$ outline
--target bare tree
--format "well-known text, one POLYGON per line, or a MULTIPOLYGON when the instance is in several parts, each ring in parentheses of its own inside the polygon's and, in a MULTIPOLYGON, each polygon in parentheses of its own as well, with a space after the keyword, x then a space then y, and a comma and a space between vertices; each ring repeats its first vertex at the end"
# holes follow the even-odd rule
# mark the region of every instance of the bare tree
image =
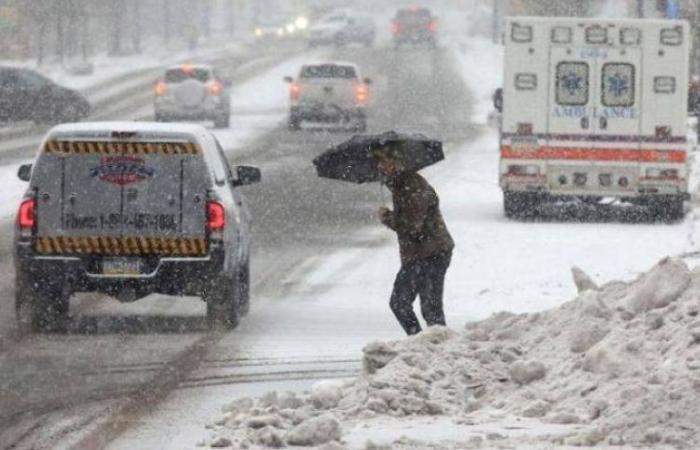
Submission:
POLYGON ((111 27, 110 33, 111 35, 109 53, 112 55, 118 55, 122 53, 122 31, 124 28, 124 23, 126 3, 125 0, 107 0, 107 9, 111 27))

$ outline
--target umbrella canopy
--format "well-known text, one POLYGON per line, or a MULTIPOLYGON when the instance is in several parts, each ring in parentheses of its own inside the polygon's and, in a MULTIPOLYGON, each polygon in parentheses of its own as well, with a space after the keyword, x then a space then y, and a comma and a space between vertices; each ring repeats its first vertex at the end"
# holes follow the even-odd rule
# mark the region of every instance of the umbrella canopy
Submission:
POLYGON ((402 134, 391 131, 375 135, 356 135, 349 140, 336 146, 332 147, 313 160, 318 176, 333 179, 358 183, 381 181, 381 175, 378 170, 376 159, 372 156, 371 150, 390 146, 392 150, 392 157, 396 158, 403 166, 403 170, 414 172, 444 159, 441 141, 432 140, 421 134, 402 134))

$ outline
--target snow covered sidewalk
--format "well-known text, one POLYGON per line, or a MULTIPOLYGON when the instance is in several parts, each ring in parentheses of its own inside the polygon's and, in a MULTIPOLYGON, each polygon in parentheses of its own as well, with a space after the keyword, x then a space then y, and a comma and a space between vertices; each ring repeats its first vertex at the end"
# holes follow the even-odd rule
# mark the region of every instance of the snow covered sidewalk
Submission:
POLYGON ((400 341, 370 343, 363 349, 363 374, 354 380, 317 382, 308 394, 270 392, 259 399, 240 398, 223 407, 223 417, 213 426, 216 436, 208 442, 213 447, 256 448, 277 448, 289 445, 327 449, 411 449, 502 448, 506 446, 541 448, 546 445, 589 446, 607 445, 619 447, 629 444, 651 448, 699 448, 700 426, 696 419, 700 411, 700 270, 691 271, 680 259, 665 259, 631 283, 613 282, 599 288, 579 270, 574 275, 581 291, 575 299, 549 311, 527 314, 500 313, 484 321, 470 324, 463 333, 437 327, 400 341))

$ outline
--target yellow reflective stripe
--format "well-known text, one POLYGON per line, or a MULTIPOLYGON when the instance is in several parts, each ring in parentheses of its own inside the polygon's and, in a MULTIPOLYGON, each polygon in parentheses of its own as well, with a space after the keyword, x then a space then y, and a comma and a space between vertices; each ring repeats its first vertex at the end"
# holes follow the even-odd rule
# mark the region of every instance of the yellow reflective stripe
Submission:
POLYGON ((175 155, 196 155, 202 152, 199 144, 191 142, 169 143, 139 142, 90 141, 63 141, 49 140, 44 145, 43 152, 48 153, 91 154, 120 155, 120 154, 135 155, 148 155, 152 154, 175 155))

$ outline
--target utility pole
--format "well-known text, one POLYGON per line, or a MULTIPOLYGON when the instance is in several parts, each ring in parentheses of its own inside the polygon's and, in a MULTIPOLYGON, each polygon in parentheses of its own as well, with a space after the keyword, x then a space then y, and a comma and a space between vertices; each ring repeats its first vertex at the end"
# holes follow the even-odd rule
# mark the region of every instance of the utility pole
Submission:
POLYGON ((163 16, 164 32, 163 36, 165 44, 170 44, 172 21, 170 7, 170 0, 163 0, 162 4, 163 12, 163 16))
POLYGON ((499 32, 500 14, 501 16, 500 7, 500 0, 493 0, 492 25, 492 39, 494 43, 498 43, 499 39, 499 32))
POLYGON ((638 0, 636 1, 637 5, 637 17, 639 18, 643 18, 645 17, 644 10, 644 0, 638 0))
POLYGON ((131 25, 132 29, 132 51, 137 54, 141 54, 141 35, 142 31, 141 22, 141 0, 136 0, 131 3, 132 17, 132 21, 131 25))
POLYGON ((228 12, 227 16, 229 33, 232 38, 235 34, 236 28, 236 0, 228 0, 228 12))

